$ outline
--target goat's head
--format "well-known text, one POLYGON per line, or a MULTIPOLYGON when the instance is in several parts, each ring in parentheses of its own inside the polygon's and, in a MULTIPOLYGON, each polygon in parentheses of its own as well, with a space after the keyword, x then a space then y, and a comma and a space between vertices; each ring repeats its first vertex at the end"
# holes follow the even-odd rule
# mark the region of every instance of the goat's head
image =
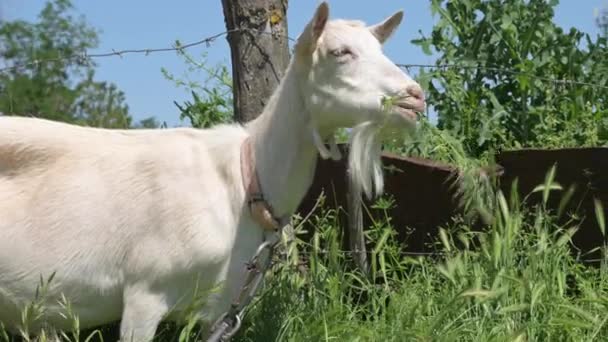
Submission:
POLYGON ((340 127, 353 127, 349 157, 350 178, 355 190, 361 190, 370 198, 383 192, 383 176, 381 158, 381 144, 377 136, 378 131, 400 132, 403 128, 415 127, 418 112, 424 111, 426 105, 422 88, 382 52, 382 44, 390 37, 402 20, 404 14, 400 11, 377 24, 368 26, 358 21, 335 20, 329 21, 329 7, 324 1, 317 9, 313 17, 299 37, 295 47, 295 65, 298 69, 301 94, 315 124, 314 141, 322 157, 339 158, 340 153, 331 139, 333 131, 340 127), (322 135, 329 138, 334 150, 327 150, 322 141, 322 135))
POLYGON ((300 67, 303 96, 307 106, 322 131, 330 131, 339 127, 353 127, 364 122, 388 122, 392 125, 398 123, 413 126, 417 118, 416 112, 424 111, 425 107, 424 95, 421 87, 389 59, 382 51, 382 46, 399 25, 403 17, 403 12, 397 12, 380 23, 370 26, 358 21, 335 20, 329 21, 329 6, 324 2, 317 9, 313 17, 298 39, 295 49, 296 66, 300 67))

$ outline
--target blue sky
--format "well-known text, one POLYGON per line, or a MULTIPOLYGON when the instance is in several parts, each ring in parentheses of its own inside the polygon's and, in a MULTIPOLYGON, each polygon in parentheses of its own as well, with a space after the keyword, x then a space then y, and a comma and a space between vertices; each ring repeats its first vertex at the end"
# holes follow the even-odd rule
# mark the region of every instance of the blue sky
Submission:
MULTIPOLYGON (((72 0, 77 11, 85 16, 90 25, 100 30, 100 46, 90 53, 127 49, 168 47, 177 39, 185 43, 194 41, 225 31, 221 0, 146 1, 142 0, 72 0)), ((168 52, 149 55, 131 55, 98 59, 97 79, 114 82, 125 94, 132 114, 137 120, 152 115, 171 126, 186 125, 179 118, 179 112, 172 102, 190 99, 187 91, 164 78, 160 70, 162 66, 180 77, 185 71, 185 63, 174 53, 168 52)), ((419 30, 425 33, 430 32, 434 22, 430 12, 429 0, 330 0, 330 16, 362 20, 368 23, 376 23, 399 9, 404 9, 405 17, 400 28, 385 47, 386 54, 397 63, 427 64, 433 62, 433 58, 423 54, 419 48, 409 42, 419 36, 419 30)), ((564 28, 575 27, 594 35, 599 33, 594 21, 594 11, 607 5, 607 0, 561 0, 556 12, 556 22, 564 28)), ((5 20, 19 19, 34 20, 46 1, 40 0, 5 0, 0 3, 0 16, 5 20)), ((296 38, 310 17, 320 0, 290 0, 288 14, 289 35, 296 38)), ((226 39, 222 36, 209 47, 200 46, 187 50, 196 57, 206 50, 210 64, 223 63, 229 65, 230 60, 229 49, 226 39)), ((192 79, 197 80, 197 75, 193 75, 192 79)))

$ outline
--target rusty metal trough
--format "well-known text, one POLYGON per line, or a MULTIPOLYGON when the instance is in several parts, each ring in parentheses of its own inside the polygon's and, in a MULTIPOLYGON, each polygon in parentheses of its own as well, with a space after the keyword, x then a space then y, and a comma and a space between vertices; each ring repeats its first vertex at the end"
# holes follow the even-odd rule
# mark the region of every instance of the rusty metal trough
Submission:
MULTIPOLYGON (((601 245, 604 240, 595 217, 593 199, 597 198, 603 203, 604 213, 608 216, 608 148, 582 148, 576 149, 541 150, 530 149, 526 150, 506 151, 496 155, 496 160, 502 171, 498 177, 500 187, 507 196, 510 192, 513 181, 518 179, 518 191, 520 198, 530 194, 535 187, 543 183, 547 172, 553 164, 557 165, 556 181, 565 189, 575 185, 575 190, 567 210, 577 213, 582 219, 581 228, 573 238, 574 246, 582 251, 589 251, 601 245)), ((429 253, 433 251, 429 244, 434 240, 440 226, 446 225, 459 211, 450 177, 457 171, 456 167, 422 159, 403 157, 388 153, 383 153, 383 164, 398 171, 385 172, 385 190, 395 199, 395 206, 389 213, 405 252, 412 253, 429 253)), ((314 182, 299 209, 302 215, 310 211, 322 191, 327 198, 326 203, 341 207, 342 222, 346 222, 347 195, 346 165, 344 161, 321 160, 317 166, 314 182)), ((550 197, 549 207, 556 209, 564 192, 553 192, 550 197)), ((533 194, 527 198, 528 204, 538 203, 541 199, 539 194, 533 194)), ((370 216, 364 212, 364 228, 371 224, 370 216)), ((599 258, 598 252, 586 255, 587 259, 599 258)), ((370 210, 372 216, 381 214, 370 210)))

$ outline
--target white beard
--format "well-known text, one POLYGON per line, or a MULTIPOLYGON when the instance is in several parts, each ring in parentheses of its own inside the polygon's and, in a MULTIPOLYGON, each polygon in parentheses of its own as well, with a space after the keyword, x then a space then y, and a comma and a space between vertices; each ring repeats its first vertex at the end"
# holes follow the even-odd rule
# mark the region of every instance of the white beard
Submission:
POLYGON ((381 156, 381 141, 378 134, 381 130, 381 126, 377 123, 371 122, 366 122, 356 126, 352 130, 350 140, 349 158, 348 159, 350 182, 355 193, 363 192, 370 201, 374 197, 383 194, 384 183, 381 156))

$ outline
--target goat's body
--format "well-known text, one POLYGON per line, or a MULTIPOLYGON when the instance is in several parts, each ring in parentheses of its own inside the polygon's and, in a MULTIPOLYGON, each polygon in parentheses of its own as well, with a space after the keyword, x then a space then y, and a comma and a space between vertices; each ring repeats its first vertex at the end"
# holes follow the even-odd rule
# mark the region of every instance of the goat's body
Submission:
MULTIPOLYGON (((253 151, 246 166, 255 169, 264 198, 276 217, 287 217, 294 212, 312 183, 318 151, 326 151, 322 139, 331 139, 338 127, 372 127, 368 129, 356 129, 353 138, 360 140, 350 152, 351 179, 356 184, 372 184, 371 175, 377 192, 381 190, 380 144, 374 140, 376 129, 390 122, 412 124, 425 103, 419 86, 384 55, 381 46, 402 19, 402 13, 398 12, 377 25, 366 27, 361 23, 340 20, 328 23, 328 4, 322 3, 298 40, 289 67, 259 117, 245 127, 233 125, 204 130, 184 129, 137 131, 123 131, 86 128, 36 119, 0 117, 0 321, 13 330, 18 329, 22 310, 34 299, 39 281, 55 274, 44 299, 46 313, 41 321, 62 329, 71 328, 69 320, 63 319, 58 299, 64 295, 83 329, 121 319, 121 340, 150 341, 154 336, 158 323, 165 318, 178 319, 195 295, 204 301, 199 316, 207 324, 226 311, 242 285, 248 260, 263 240, 264 230, 252 218, 245 201, 246 194, 241 173, 240 152, 244 138, 251 137, 253 151), (384 108, 382 98, 398 98, 395 106, 384 108)), ((361 187, 368 193, 372 185, 361 187)))
MULTIPOLYGON (((231 260, 236 271, 251 256, 262 237, 262 231, 242 216, 244 195, 239 167, 240 143, 247 134, 242 127, 226 126, 210 130, 183 129, 138 131, 115 131, 79 127, 35 119, 1 117, 0 122, 0 320, 11 327, 18 324, 25 304, 33 300, 41 276, 44 280, 56 271, 46 302, 49 321, 60 328, 71 328, 59 315, 58 296, 66 295, 83 328, 120 320, 127 293, 149 292, 161 297, 168 308, 177 309, 189 303, 194 286, 207 290, 225 280, 228 273, 235 277, 241 272, 229 272, 231 260)), ((206 309, 210 319, 225 309, 236 289, 224 289, 211 299, 206 309)), ((240 279, 229 279, 227 283, 238 287, 240 279)))

